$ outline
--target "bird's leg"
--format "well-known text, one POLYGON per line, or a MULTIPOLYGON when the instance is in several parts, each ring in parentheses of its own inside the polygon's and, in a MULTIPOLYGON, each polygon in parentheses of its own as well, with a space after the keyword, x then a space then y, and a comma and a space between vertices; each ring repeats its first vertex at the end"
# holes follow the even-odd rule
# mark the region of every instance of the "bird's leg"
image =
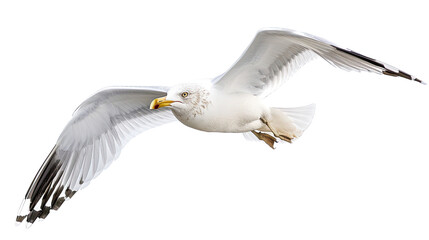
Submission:
POLYGON ((251 132, 260 140, 264 141, 265 143, 273 149, 274 149, 274 143, 278 142, 277 141, 276 138, 268 134, 260 132, 257 132, 253 130, 251 132))
POLYGON ((270 126, 270 123, 263 118, 261 117, 260 119, 270 130, 274 135, 275 137, 279 138, 284 141, 291 143, 292 143, 292 138, 288 137, 289 136, 279 134, 277 131, 270 126))

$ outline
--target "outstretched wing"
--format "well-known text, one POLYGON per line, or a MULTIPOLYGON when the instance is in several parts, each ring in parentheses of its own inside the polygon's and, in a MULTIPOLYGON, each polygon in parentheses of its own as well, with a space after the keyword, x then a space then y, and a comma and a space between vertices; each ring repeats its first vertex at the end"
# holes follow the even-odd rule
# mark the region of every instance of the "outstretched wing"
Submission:
POLYGON ((397 76, 422 83, 422 81, 396 68, 377 60, 338 46, 318 37, 308 34, 286 29, 267 29, 259 32, 256 36, 251 44, 240 58, 227 72, 214 80, 215 87, 221 88, 225 91, 238 92, 247 92, 256 95, 266 96, 279 87, 293 72, 301 67, 315 56, 319 56, 331 64, 345 70, 365 71, 393 76, 397 76))
POLYGON ((110 165, 118 156, 122 147, 133 137, 143 131, 172 121, 176 119, 169 108, 159 109, 153 112, 149 108, 150 104, 153 99, 166 95, 166 89, 158 87, 139 88, 133 87, 123 87, 121 88, 108 88, 97 93, 82 103, 73 115, 72 119, 66 126, 52 150, 36 175, 28 190, 16 220, 18 222, 26 221, 31 224, 38 218, 45 218, 51 209, 57 210, 64 201, 72 197, 76 192, 84 187, 104 169, 110 165))

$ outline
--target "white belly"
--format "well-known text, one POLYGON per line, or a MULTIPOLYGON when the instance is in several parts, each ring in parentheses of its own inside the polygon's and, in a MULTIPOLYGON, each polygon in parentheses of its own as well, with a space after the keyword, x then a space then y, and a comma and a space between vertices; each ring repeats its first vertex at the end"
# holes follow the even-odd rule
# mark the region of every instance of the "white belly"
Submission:
POLYGON ((234 133, 241 132, 245 132, 261 128, 263 125, 260 118, 269 112, 269 108, 264 105, 260 98, 249 94, 244 94, 224 95, 216 94, 216 98, 210 98, 211 102, 205 110, 200 115, 191 116, 179 115, 173 111, 177 119, 185 125, 195 129, 210 132, 230 132, 234 133))

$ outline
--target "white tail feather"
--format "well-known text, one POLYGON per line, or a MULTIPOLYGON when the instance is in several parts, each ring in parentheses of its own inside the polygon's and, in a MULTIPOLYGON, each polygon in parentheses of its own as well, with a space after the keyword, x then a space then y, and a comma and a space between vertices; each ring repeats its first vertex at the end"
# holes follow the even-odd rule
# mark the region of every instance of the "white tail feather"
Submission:
MULTIPOLYGON (((286 114, 288 117, 296 127, 298 131, 296 131, 300 133, 299 136, 308 128, 311 123, 315 113, 316 105, 317 104, 311 104, 309 105, 300 107, 292 108, 275 108, 286 114)), ((259 139, 251 132, 244 132, 243 135, 244 136, 246 140, 253 141, 259 141, 259 139)), ((274 135, 268 132, 267 132, 267 134, 274 135)))
POLYGON ((316 105, 317 104, 311 104, 309 105, 300 107, 292 108, 276 108, 283 112, 290 118, 297 128, 303 132, 304 131, 308 128, 311 123, 315 113, 316 105))

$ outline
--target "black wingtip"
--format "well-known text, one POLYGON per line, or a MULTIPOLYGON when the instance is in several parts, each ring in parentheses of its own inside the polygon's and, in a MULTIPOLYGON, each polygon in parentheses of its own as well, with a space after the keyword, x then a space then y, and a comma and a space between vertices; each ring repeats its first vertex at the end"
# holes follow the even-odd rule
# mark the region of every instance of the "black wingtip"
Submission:
POLYGON ((361 54, 348 49, 345 49, 334 45, 330 45, 334 48, 339 51, 353 56, 367 62, 376 66, 380 68, 385 69, 381 72, 385 75, 387 75, 396 77, 400 77, 414 81, 418 82, 424 85, 426 85, 427 84, 423 81, 419 79, 415 78, 409 74, 402 71, 389 66, 373 58, 371 58, 361 54))
POLYGON ((39 217, 42 213, 42 211, 39 211, 33 210, 28 214, 27 218, 27 222, 33 224, 38 217, 39 219, 39 217))
POLYGON ((74 191, 68 188, 67 188, 65 192, 66 196, 66 198, 71 199, 77 191, 74 191))
POLYGON ((16 218, 16 222, 18 223, 22 223, 27 216, 25 215, 26 216, 21 216, 19 214, 16 218))
POLYGON ((404 72, 400 70, 396 71, 392 71, 392 70, 387 69, 382 72, 385 75, 387 75, 396 77, 400 77, 423 84, 423 85, 427 85, 426 82, 423 81, 417 78, 415 78, 409 74, 404 72))
POLYGON ((61 197, 57 199, 57 202, 56 200, 52 207, 52 209, 57 210, 60 208, 63 203, 64 203, 65 199, 64 197, 61 197))
POLYGON ((39 217, 39 218, 44 219, 49 215, 50 211, 51 208, 46 206, 44 207, 43 208, 43 209, 39 217))
POLYGON ((416 81, 424 85, 427 85, 427 83, 421 80, 416 78, 416 79, 413 80, 416 81))

